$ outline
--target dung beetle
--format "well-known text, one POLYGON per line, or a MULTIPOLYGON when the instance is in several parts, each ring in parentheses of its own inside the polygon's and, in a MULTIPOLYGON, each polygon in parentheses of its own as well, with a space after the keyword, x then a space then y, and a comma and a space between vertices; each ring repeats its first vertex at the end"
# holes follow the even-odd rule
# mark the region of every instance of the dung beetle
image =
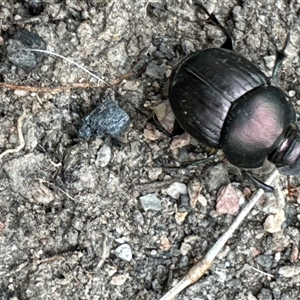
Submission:
MULTIPOLYGON (((233 44, 230 36, 211 13, 210 15, 215 23, 227 34, 227 40, 221 48, 211 48, 194 52, 183 59, 173 71, 170 79, 169 96, 170 105, 180 126, 202 144, 211 148, 221 148, 231 164, 242 169, 252 169, 261 167, 266 158, 275 165, 281 174, 288 175, 300 174, 300 132, 295 123, 297 119, 294 107, 287 99, 286 94, 279 88, 271 85, 270 80, 257 67, 244 57, 233 51, 233 44)), ((278 62, 283 60, 279 57, 278 62)))

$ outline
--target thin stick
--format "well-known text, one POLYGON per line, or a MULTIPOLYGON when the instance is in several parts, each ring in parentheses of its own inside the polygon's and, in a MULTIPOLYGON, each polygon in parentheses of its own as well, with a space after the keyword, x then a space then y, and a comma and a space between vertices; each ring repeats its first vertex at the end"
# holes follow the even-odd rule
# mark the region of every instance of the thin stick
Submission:
POLYGON ((87 83, 77 83, 70 85, 51 88, 47 87, 39 87, 25 86, 12 84, 1 82, 0 83, 0 88, 7 88, 13 90, 22 90, 30 92, 34 92, 39 93, 39 92, 46 93, 56 93, 61 92, 66 90, 77 89, 96 88, 100 88, 100 86, 94 86, 87 83))
MULTIPOLYGON (((210 267, 214 259, 244 219, 255 205, 260 198, 264 193, 263 189, 259 189, 252 197, 245 207, 242 210, 228 229, 218 240, 213 246, 207 253, 204 258, 191 268, 187 275, 172 288, 168 293, 163 296, 160 300, 170 300, 172 299, 188 286, 194 283, 199 280, 210 267)), ((271 185, 273 181, 276 177, 278 172, 275 168, 265 182, 267 185, 271 185)))
POLYGON ((19 118, 17 122, 17 126, 19 141, 19 146, 13 149, 8 149, 4 151, 4 152, 0 154, 0 161, 6 154, 16 153, 20 151, 24 148, 25 144, 25 142, 22 130, 23 122, 26 116, 26 110, 24 110, 22 114, 19 118))

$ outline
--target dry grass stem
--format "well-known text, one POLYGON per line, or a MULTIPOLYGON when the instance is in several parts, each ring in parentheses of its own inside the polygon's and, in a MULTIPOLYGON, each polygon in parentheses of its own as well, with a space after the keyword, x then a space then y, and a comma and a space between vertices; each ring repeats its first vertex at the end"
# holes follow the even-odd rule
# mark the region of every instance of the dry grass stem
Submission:
MULTIPOLYGON (((187 275, 172 288, 168 293, 163 296, 160 300, 170 300, 172 299, 188 286, 194 283, 200 279, 210 267, 214 259, 221 250, 228 240, 239 226, 244 219, 252 209, 264 193, 263 189, 259 189, 252 197, 247 204, 242 210, 228 229, 218 240, 207 253, 204 258, 191 268, 187 275)), ((275 168, 269 176, 265 183, 270 186, 278 174, 278 172, 275 168)))

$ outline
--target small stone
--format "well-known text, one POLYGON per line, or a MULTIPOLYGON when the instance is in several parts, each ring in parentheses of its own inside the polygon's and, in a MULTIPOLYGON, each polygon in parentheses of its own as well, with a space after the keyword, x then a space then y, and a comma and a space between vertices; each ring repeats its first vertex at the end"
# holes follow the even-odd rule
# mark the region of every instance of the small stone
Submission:
POLYGON ((212 192, 218 190, 221 186, 226 185, 230 183, 229 178, 228 171, 225 165, 225 164, 220 163, 215 166, 210 167, 206 170, 205 179, 207 183, 207 188, 208 192, 212 192))
POLYGON ((256 257, 255 260, 257 263, 266 269, 270 269, 270 268, 272 265, 272 260, 270 256, 266 255, 260 255, 256 257))
POLYGON ((274 258, 274 259, 276 262, 280 261, 281 257, 281 253, 280 252, 276 252, 274 258))
POLYGON ((104 144, 98 152, 97 154, 97 158, 95 163, 97 167, 103 167, 107 166, 111 159, 111 148, 105 144, 104 144))
POLYGON ((183 256, 184 256, 188 254, 188 253, 192 248, 192 246, 190 244, 182 242, 184 243, 181 244, 180 251, 183 256))
POLYGON ((132 257, 132 253, 131 248, 128 244, 124 244, 115 249, 115 255, 119 258, 126 261, 131 261, 132 257))
POLYGON ((177 212, 175 215, 175 219, 177 223, 177 224, 181 225, 184 221, 186 217, 188 214, 188 212, 177 212))
POLYGON ((218 277, 220 282, 225 282, 227 277, 226 273, 226 269, 224 269, 216 268, 215 272, 218 277))
POLYGON ((276 57, 275 55, 269 55, 271 56, 267 56, 263 57, 263 58, 265 62, 265 64, 271 71, 273 68, 276 57))
POLYGON ((272 300, 273 298, 270 290, 265 288, 264 289, 263 287, 261 291, 259 295, 258 293, 257 299, 260 300, 272 300))
POLYGON ((247 300, 257 300, 257 299, 250 291, 247 296, 247 300))
POLYGON ((294 97, 296 95, 296 91, 294 90, 290 90, 288 93, 289 97, 294 97))
POLYGON ((279 210, 276 214, 268 216, 266 219, 264 223, 264 227, 265 231, 272 233, 278 232, 282 230, 281 229, 282 224, 285 220, 285 214, 284 210, 279 210))
POLYGON ((108 274, 108 276, 110 276, 114 275, 117 271, 118 270, 117 266, 108 266, 107 272, 108 274))
POLYGON ((278 272, 281 276, 288 278, 293 277, 300 274, 300 268, 299 264, 298 266, 292 265, 294 266, 285 266, 280 268, 278 272))
POLYGON ((126 275, 119 275, 112 277, 112 281, 111 279, 110 284, 119 286, 124 284, 129 276, 129 274, 124 274, 126 275))
POLYGON ((187 186, 185 184, 178 182, 174 182, 176 183, 172 183, 166 190, 166 193, 171 197, 175 199, 178 199, 181 193, 182 194, 187 194, 187 186))
POLYGON ((141 204, 144 210, 147 211, 151 209, 156 211, 160 211, 161 209, 161 201, 158 196, 154 193, 152 194, 148 194, 140 197, 141 204))
POLYGON ((126 241, 122 238, 116 238, 115 241, 120 244, 126 243, 124 242, 126 241))
POLYGON ((153 181, 157 180, 159 175, 163 174, 162 173, 162 168, 159 167, 155 168, 149 169, 148 174, 149 179, 153 181))
POLYGON ((29 93, 30 92, 23 90, 17 89, 14 91, 14 95, 16 95, 18 97, 24 97, 28 95, 29 93))

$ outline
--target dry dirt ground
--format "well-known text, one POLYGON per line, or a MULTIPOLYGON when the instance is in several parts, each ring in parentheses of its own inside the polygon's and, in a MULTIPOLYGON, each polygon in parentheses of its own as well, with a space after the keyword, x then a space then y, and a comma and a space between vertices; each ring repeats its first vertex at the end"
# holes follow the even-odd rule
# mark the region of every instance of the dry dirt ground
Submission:
MULTIPOLYGON (((245 193, 245 181, 226 160, 220 151, 214 155, 192 140, 189 145, 175 149, 170 146, 173 139, 156 129, 151 122, 152 108, 168 100, 168 79, 172 70, 183 56, 196 50, 220 46, 225 40, 224 33, 215 26, 206 23, 207 16, 191 1, 172 0, 168 1, 54 0, 0 0, 1 49, 0 82, 13 85, 33 87, 29 89, 0 86, 0 154, 9 149, 18 149, 1 156, 0 169, 0 299, 159 299, 205 254, 233 220, 234 216, 217 213, 216 208, 216 194, 221 186, 232 182, 236 188, 245 193), (110 94, 131 117, 131 126, 117 141, 106 136, 82 140, 77 136, 82 119, 110 94), (14 65, 7 59, 7 47, 9 42, 23 27, 46 40, 48 50, 66 56, 111 84, 113 88, 101 83, 80 69, 64 60, 53 56, 45 56, 35 69, 28 71, 14 65), (145 210, 141 196, 155 193, 156 209, 145 210), (193 194, 187 192, 185 187, 201 187, 201 197, 189 207, 193 194), (202 164, 186 168, 184 162, 207 158, 202 164), (54 89, 81 83, 91 85, 65 90, 54 89), (173 182, 183 183, 174 187, 173 182)), ((300 235, 299 230, 300 209, 297 200, 297 189, 288 187, 286 177, 280 177, 274 184, 277 192, 262 199, 219 254, 212 267, 201 280, 181 293, 177 299, 264 299, 300 299, 299 281, 300 275, 298 252, 300 235), (279 223, 266 230, 266 218, 279 215, 279 223)), ((267 76, 271 75, 275 57, 275 45, 282 48, 290 32, 290 42, 286 50, 287 57, 278 76, 277 83, 287 94, 298 112, 300 63, 299 58, 299 0, 279 0, 211 1, 198 0, 228 28, 235 41, 235 49, 262 69, 267 76)), ((299 176, 291 180, 296 187, 300 184, 299 176)))

